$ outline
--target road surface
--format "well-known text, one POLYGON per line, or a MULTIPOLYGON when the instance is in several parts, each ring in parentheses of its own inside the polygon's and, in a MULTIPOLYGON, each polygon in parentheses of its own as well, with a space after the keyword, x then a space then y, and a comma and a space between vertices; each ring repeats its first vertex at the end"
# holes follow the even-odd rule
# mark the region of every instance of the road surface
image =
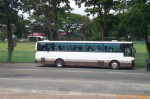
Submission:
POLYGON ((99 68, 83 68, 73 67, 57 68, 53 66, 44 65, 38 64, 23 64, 19 63, 9 64, 4 64, 0 63, 0 91, 4 92, 7 91, 21 92, 44 93, 48 93, 52 92, 57 93, 61 92, 62 93, 71 93, 82 94, 80 93, 87 94, 85 93, 92 94, 99 94, 114 95, 118 94, 123 95, 129 94, 134 95, 141 94, 145 94, 150 96, 150 72, 147 72, 145 68, 136 68, 135 70, 125 69, 115 70, 99 68))

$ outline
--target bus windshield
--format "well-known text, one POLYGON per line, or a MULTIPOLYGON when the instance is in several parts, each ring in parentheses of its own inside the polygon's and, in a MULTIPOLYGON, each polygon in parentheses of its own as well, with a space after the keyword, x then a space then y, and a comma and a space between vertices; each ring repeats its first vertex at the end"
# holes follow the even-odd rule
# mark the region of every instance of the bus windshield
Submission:
POLYGON ((135 53, 134 49, 133 44, 124 44, 124 56, 134 56, 134 51, 135 53))

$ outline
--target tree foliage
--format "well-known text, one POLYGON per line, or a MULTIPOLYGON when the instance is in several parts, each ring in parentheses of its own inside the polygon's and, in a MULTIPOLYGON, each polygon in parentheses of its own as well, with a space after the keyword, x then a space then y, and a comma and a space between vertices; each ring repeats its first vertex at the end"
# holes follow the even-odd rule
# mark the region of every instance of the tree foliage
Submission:
POLYGON ((150 26, 149 28, 150 24, 150 3, 145 0, 139 0, 135 2, 134 3, 131 7, 130 11, 129 11, 124 15, 127 15, 123 18, 122 23, 128 32, 130 32, 132 36, 139 38, 143 38, 145 40, 147 49, 150 54, 150 43, 148 39, 149 32, 150 26))
POLYGON ((89 14, 96 15, 98 19, 97 19, 99 23, 98 26, 99 24, 99 38, 101 38, 101 40, 104 40, 105 36, 107 32, 107 30, 108 24, 107 24, 109 20, 107 19, 111 19, 112 14, 111 16, 110 11, 110 9, 111 11, 114 5, 114 1, 112 0, 74 0, 77 2, 75 3, 79 5, 79 8, 81 4, 84 3, 85 3, 86 8, 87 6, 86 12, 89 12, 89 14))
POLYGON ((0 23, 4 25, 6 25, 7 31, 7 33, 8 37, 7 35, 8 45, 8 62, 11 62, 11 59, 12 53, 14 49, 13 38, 12 39, 13 32, 13 28, 16 24, 17 23, 19 18, 18 13, 18 12, 21 8, 21 3, 20 1, 22 0, 0 0, 0 23))
MULTIPOLYGON (((97 15, 95 19, 93 21, 93 25, 95 25, 95 29, 92 29, 96 32, 99 32, 98 31, 97 29, 99 28, 101 40, 104 40, 104 37, 116 36, 119 40, 119 37, 125 37, 127 40, 128 36, 131 36, 133 38, 140 38, 145 40, 148 52, 150 53, 150 44, 148 38, 149 33, 150 29, 150 1, 148 0, 74 0, 79 7, 81 7, 81 4, 85 4, 86 7, 89 7, 85 10, 90 13, 88 14, 97 15), (113 10, 116 12, 112 14, 109 12, 111 11, 113 10), (98 21, 95 21, 96 20, 98 21)), ((95 37, 99 36, 97 34, 97 33, 95 33, 95 37)))
POLYGON ((90 28, 90 24, 91 26, 90 22, 91 22, 89 18, 87 16, 83 16, 78 14, 71 13, 67 13, 63 16, 62 16, 61 20, 63 24, 62 26, 62 30, 63 28, 67 34, 68 41, 69 40, 73 40, 73 37, 76 36, 80 37, 83 41, 84 40, 86 39, 88 34, 89 34, 90 28))
POLYGON ((49 31, 51 41, 53 39, 57 39, 58 23, 58 16, 66 11, 72 10, 71 9, 70 5, 69 2, 70 4, 69 0, 24 0, 24 8, 27 12, 29 10, 30 13, 32 9, 33 10, 33 14, 38 15, 43 15, 45 18, 47 26, 49 31), (53 24, 54 28, 53 34, 51 31, 52 29, 52 24, 51 26, 52 22, 54 25, 53 24))
MULTIPOLYGON (((79 40, 105 40, 108 38, 117 38, 118 40, 123 38, 124 36, 125 40, 128 40, 128 36, 131 36, 131 40, 133 38, 138 38, 143 39, 145 40, 148 52, 150 53, 150 44, 148 38, 150 31, 150 2, 147 1, 149 0, 74 0, 76 4, 77 4, 80 8, 82 3, 83 4, 88 8, 85 10, 88 14, 86 15, 93 15, 94 17, 91 21, 87 16, 83 16, 75 14, 69 13, 68 12, 72 10, 69 0, 0 0, 0 27, 1 31, 7 30, 8 48, 9 56, 11 56, 13 49, 14 49, 12 35, 15 34, 19 37, 25 36, 27 32, 43 32, 47 34, 50 40, 57 40, 59 39, 57 34, 58 30, 59 29, 63 29, 67 32, 67 36, 68 40, 75 40, 71 38, 77 35, 74 35, 77 31, 85 35, 78 35, 82 38, 79 40), (21 10, 24 14, 24 12, 28 12, 31 16, 28 20, 24 20, 23 17, 18 15, 19 10, 21 10)), ((8 60, 11 61, 10 57, 8 60)))

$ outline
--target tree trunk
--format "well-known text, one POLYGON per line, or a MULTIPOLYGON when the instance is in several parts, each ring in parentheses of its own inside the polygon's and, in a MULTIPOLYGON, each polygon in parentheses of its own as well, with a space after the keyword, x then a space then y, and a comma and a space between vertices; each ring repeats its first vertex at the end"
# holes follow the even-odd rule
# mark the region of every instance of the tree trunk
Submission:
POLYGON ((54 40, 57 40, 58 33, 57 35, 58 27, 58 19, 57 12, 55 12, 54 15, 54 33, 53 37, 54 35, 54 40))
POLYGON ((10 23, 8 19, 7 24, 7 31, 8 35, 7 33, 8 46, 8 57, 7 61, 10 62, 12 61, 12 54, 14 49, 13 45, 12 32, 12 28, 10 23))
POLYGON ((104 24, 101 20, 100 25, 100 37, 103 42, 104 39, 104 24))
POLYGON ((150 43, 148 39, 148 33, 146 28, 145 31, 145 35, 144 35, 146 46, 148 54, 149 58, 150 56, 150 43))
POLYGON ((50 35, 49 39, 52 40, 53 40, 52 35, 50 23, 47 23, 48 27, 49 35, 50 35))
MULTIPOLYGON (((99 23, 99 27, 100 31, 99 30, 100 34, 99 35, 102 41, 104 40, 104 22, 100 19, 103 19, 103 14, 101 10, 98 12, 99 23)), ((101 9, 101 8, 100 4, 98 7, 101 9)))
POLYGON ((67 36, 68 40, 71 40, 71 36, 69 32, 67 30, 67 36))
POLYGON ((81 33, 80 31, 80 36, 82 41, 85 41, 86 39, 85 34, 85 30, 83 29, 81 33))
POLYGON ((49 17, 46 17, 46 22, 49 33, 49 39, 52 40, 53 40, 52 35, 50 22, 49 17))

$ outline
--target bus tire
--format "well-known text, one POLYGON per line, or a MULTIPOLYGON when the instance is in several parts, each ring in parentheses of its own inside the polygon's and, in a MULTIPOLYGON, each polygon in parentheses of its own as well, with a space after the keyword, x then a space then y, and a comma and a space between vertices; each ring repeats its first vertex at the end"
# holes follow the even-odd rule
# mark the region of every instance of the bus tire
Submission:
POLYGON ((110 64, 110 68, 116 70, 120 67, 120 65, 118 61, 111 61, 110 64))
POLYGON ((64 67, 64 61, 61 59, 57 59, 55 62, 55 66, 60 68, 64 67))

